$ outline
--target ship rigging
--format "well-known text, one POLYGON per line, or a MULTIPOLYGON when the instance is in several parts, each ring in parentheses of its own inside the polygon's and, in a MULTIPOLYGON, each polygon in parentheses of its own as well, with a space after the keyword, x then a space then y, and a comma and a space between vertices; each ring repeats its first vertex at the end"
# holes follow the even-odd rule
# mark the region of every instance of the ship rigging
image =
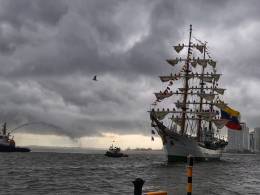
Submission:
POLYGON ((178 57, 166 60, 173 68, 176 72, 169 75, 159 77, 162 82, 167 84, 166 89, 155 93, 156 101, 152 103, 153 107, 150 112, 151 124, 156 130, 162 139, 165 150, 169 161, 181 160, 186 159, 186 156, 190 154, 199 159, 219 159, 227 143, 224 139, 220 137, 220 130, 226 125, 233 121, 227 117, 222 117, 224 111, 231 115, 235 113, 234 117, 239 118, 240 113, 227 106, 227 105, 222 99, 225 89, 218 86, 219 79, 222 75, 218 73, 216 67, 217 63, 211 56, 208 49, 207 42, 203 42, 197 39, 192 37, 192 25, 190 25, 188 44, 179 44, 173 47, 178 54, 183 54, 182 50, 186 50, 186 57, 178 57), (164 108, 166 104, 168 108, 164 108))

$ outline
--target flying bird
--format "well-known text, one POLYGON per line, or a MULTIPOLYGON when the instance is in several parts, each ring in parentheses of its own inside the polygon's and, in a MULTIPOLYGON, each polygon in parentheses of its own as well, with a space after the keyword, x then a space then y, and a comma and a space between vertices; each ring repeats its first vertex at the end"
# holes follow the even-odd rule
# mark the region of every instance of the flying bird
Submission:
POLYGON ((97 81, 99 81, 97 79, 97 75, 95 75, 92 80, 97 81))

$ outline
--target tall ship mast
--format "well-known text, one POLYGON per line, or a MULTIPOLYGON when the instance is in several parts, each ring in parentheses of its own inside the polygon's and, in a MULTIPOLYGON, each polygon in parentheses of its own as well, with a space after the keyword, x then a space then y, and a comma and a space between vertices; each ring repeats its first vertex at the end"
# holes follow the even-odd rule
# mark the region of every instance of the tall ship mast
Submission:
POLYGON ((151 125, 158 133, 162 140, 165 151, 169 161, 186 160, 187 155, 192 155, 199 160, 205 160, 220 159, 222 153, 225 147, 228 143, 221 135, 221 129, 225 126, 231 126, 238 130, 241 128, 239 124, 239 113, 226 105, 222 99, 225 89, 218 86, 218 84, 221 74, 217 73, 216 65, 216 61, 212 59, 207 46, 207 42, 203 42, 197 39, 192 36, 192 25, 190 25, 188 44, 179 44, 173 47, 179 56, 175 58, 166 60, 173 68, 176 73, 171 73, 165 76, 160 76, 160 80, 164 83, 166 89, 155 93, 156 101, 152 104, 153 108, 150 111, 151 125))

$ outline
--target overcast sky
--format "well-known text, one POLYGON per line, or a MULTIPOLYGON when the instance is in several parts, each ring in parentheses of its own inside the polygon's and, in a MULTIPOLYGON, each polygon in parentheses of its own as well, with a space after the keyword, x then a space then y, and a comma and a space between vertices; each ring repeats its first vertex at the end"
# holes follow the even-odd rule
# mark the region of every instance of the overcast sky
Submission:
POLYGON ((207 41, 212 55, 218 61, 218 70, 223 74, 221 85, 228 90, 224 98, 231 106, 240 111, 243 119, 251 129, 260 125, 260 46, 260 14, 259 10, 260 2, 256 0, 247 1, 239 0, 200 0, 194 1, 172 0, 52 0, 0 0, 0 122, 6 121, 11 128, 23 123, 43 121, 60 128, 44 128, 28 127, 21 131, 31 133, 66 135, 74 139, 84 136, 101 136, 105 133, 128 134, 149 134, 149 117, 147 111, 154 98, 153 92, 160 90, 162 86, 157 76, 164 74, 169 74, 170 68, 165 62, 165 58, 174 57, 172 46, 182 40, 187 40, 189 24, 193 24, 194 36, 207 41), (94 75, 98 75, 98 82, 91 81, 94 75))

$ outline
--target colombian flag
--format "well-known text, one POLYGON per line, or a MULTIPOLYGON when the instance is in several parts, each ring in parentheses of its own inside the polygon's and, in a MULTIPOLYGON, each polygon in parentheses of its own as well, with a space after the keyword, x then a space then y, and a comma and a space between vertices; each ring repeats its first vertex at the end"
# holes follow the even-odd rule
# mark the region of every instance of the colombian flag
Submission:
POLYGON ((226 125, 226 127, 231 128, 229 129, 240 130, 242 129, 240 124, 239 119, 240 113, 237 111, 227 106, 226 107, 226 108, 222 110, 221 111, 221 118, 226 119, 230 120, 229 121, 226 125))

